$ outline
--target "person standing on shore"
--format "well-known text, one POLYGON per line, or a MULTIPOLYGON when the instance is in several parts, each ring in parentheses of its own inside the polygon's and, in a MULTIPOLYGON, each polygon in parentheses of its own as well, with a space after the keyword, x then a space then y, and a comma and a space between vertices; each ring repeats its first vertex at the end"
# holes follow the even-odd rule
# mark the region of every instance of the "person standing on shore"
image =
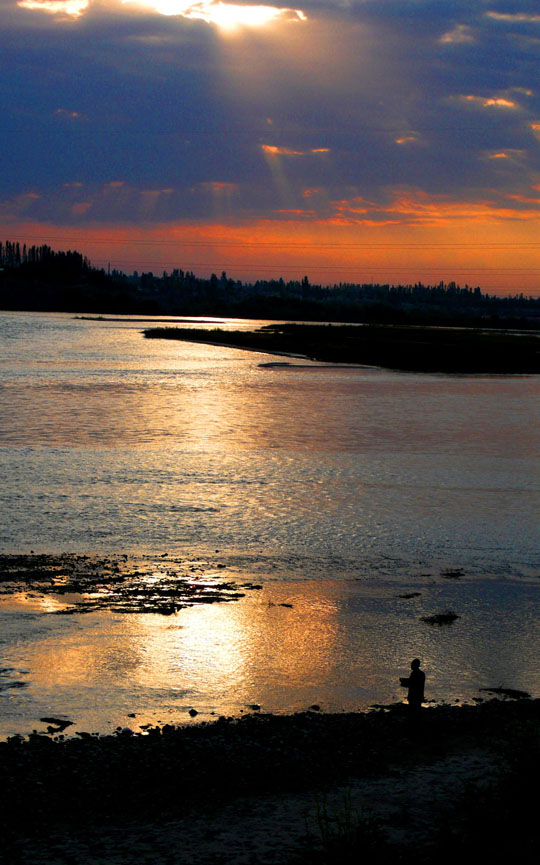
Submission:
POLYGON ((411 712, 418 713, 424 700, 425 674, 420 668, 420 660, 417 658, 411 662, 411 675, 407 678, 400 678, 400 685, 408 688, 408 702, 411 712))

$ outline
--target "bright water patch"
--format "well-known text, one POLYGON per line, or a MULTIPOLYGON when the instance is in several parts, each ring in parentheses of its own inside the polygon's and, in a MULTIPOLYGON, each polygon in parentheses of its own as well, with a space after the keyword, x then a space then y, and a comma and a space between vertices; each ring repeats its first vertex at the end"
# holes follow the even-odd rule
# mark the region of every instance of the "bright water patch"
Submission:
POLYGON ((416 580, 417 597, 406 599, 382 580, 373 586, 319 580, 303 583, 268 582, 263 590, 235 603, 185 609, 175 616, 95 614, 65 617, 36 612, 24 621, 0 609, 0 622, 6 636, 3 649, 24 688, 0 691, 0 736, 46 728, 38 719, 52 715, 74 721, 71 733, 78 730, 110 732, 120 725, 136 729, 145 724, 190 722, 189 709, 198 711, 197 720, 210 720, 220 714, 240 714, 256 703, 265 711, 299 711, 317 702, 325 711, 362 710, 374 702, 389 704, 404 697, 398 678, 407 674, 411 658, 419 656, 427 673, 426 699, 453 702, 485 697, 479 688, 505 686, 540 693, 540 672, 536 648, 540 637, 537 587, 497 580, 451 581, 416 580), (425 624, 421 617, 450 606, 460 616, 451 626, 438 628, 425 624))

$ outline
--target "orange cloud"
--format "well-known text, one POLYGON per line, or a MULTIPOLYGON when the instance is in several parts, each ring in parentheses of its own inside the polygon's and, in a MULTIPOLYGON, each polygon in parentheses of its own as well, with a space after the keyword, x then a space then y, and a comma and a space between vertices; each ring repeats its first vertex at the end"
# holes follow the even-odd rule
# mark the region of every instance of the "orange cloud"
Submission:
POLYGON ((54 111, 55 116, 59 116, 65 118, 74 119, 79 118, 83 115, 76 111, 71 111, 63 108, 59 108, 54 111))
POLYGON ((281 155, 290 156, 304 156, 312 154, 328 153, 330 149, 328 148, 315 148, 307 150, 296 150, 289 148, 280 146, 261 144, 261 148, 266 155, 273 156, 281 155))
POLYGON ((483 97, 469 94, 456 97, 460 100, 483 107, 491 107, 507 109, 515 109, 519 107, 517 102, 501 97, 483 97))
POLYGON ((360 198, 333 202, 335 214, 338 218, 365 224, 365 216, 372 222, 379 214, 384 218, 390 218, 403 225, 445 225, 451 222, 465 220, 476 223, 490 223, 508 220, 529 221, 540 221, 540 212, 536 209, 513 209, 489 200, 475 202, 465 201, 455 201, 444 195, 430 195, 420 190, 395 190, 391 201, 385 205, 368 202, 360 198))
POLYGON ((491 106, 505 108, 517 108, 518 104, 514 101, 499 97, 485 99, 484 103, 483 103, 486 108, 491 106))
POLYGON ((523 156, 525 151, 523 149, 513 148, 509 148, 508 150, 495 152, 487 154, 487 158, 492 159, 510 159, 515 160, 523 156))
POLYGON ((503 21, 510 23, 540 23, 540 14, 518 13, 500 13, 492 11, 485 12, 485 16, 494 20, 503 21))
POLYGON ((475 38, 470 29, 467 25, 457 24, 453 30, 447 32, 440 37, 439 42, 446 44, 470 44, 476 42, 475 38))
MULTIPOLYGON (((536 204, 534 205, 540 206, 540 198, 534 198, 526 196, 522 194, 508 194, 506 197, 509 199, 519 201, 523 203, 532 204, 536 204)), ((533 187, 533 189, 540 189, 540 187, 533 187)))
POLYGON ((358 214, 365 214, 370 212, 371 208, 366 207, 366 204, 363 199, 359 197, 352 198, 354 199, 337 201, 332 203, 334 208, 337 213, 358 214))

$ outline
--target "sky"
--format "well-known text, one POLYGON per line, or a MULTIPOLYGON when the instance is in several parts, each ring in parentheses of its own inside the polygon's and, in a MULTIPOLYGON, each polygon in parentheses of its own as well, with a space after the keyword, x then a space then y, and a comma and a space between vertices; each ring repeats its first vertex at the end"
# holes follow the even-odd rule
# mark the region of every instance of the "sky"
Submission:
POLYGON ((94 264, 157 273, 180 266, 202 276, 223 271, 238 279, 309 276, 311 282, 434 282, 454 280, 492 293, 540 295, 540 5, 537 0, 307 0, 294 7, 211 0, 0 0, 0 237, 84 252, 94 264))

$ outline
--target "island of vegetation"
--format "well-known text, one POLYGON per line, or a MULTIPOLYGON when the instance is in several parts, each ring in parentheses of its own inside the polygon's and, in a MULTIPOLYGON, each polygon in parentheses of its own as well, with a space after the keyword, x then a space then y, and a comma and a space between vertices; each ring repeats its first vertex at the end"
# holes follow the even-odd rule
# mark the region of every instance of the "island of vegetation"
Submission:
POLYGON ((491 374, 523 374, 540 372, 540 339, 537 335, 492 330, 380 325, 355 326, 351 325, 323 325, 287 323, 267 325, 253 331, 229 331, 219 328, 208 330, 189 328, 163 327, 146 329, 144 333, 147 338, 171 339, 220 345, 288 356, 300 356, 315 361, 345 364, 377 366, 406 371, 425 372, 491 374))

